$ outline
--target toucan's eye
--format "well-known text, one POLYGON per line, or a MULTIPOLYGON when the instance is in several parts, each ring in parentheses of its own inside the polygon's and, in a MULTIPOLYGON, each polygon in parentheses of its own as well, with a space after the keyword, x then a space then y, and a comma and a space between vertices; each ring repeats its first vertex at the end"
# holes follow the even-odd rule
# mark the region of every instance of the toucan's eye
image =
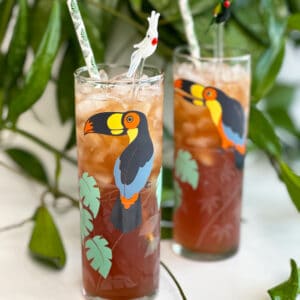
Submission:
POLYGON ((150 34, 149 35, 148 33, 147 38, 150 38, 150 34))
POLYGON ((126 114, 124 118, 124 126, 128 129, 133 129, 138 127, 140 122, 140 116, 135 112, 130 112, 126 114))
POLYGON ((134 120, 132 116, 127 116, 126 119, 127 122, 130 123, 134 121, 132 120, 134 120))
POLYGON ((203 96, 205 100, 216 100, 217 98, 217 92, 214 88, 208 87, 209 88, 205 88, 203 92, 203 96))

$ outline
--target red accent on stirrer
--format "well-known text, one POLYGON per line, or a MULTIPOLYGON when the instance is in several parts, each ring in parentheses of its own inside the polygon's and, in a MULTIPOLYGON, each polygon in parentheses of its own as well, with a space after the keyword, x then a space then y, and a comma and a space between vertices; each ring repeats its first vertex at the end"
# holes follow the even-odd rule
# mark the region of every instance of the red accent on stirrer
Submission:
POLYGON ((232 3, 228 0, 225 0, 223 4, 225 8, 229 8, 231 4, 232 3))
POLYGON ((154 47, 156 44, 158 44, 158 39, 157 38, 153 38, 151 42, 154 47))

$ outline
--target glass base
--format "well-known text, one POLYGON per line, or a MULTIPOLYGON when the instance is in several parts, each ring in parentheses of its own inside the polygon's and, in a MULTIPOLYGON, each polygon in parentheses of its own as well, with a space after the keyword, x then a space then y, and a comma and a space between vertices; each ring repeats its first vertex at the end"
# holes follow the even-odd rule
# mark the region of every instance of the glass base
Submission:
POLYGON ((83 288, 83 295, 86 300, 109 300, 113 299, 122 300, 154 300, 157 293, 157 291, 156 291, 150 295, 136 298, 120 297, 117 296, 112 298, 104 298, 96 296, 91 296, 87 295, 87 294, 83 288))
POLYGON ((222 253, 208 253, 196 252, 186 248, 179 244, 175 242, 173 242, 172 246, 172 250, 177 254, 186 258, 198 261, 216 261, 225 259, 230 257, 237 253, 238 249, 239 248, 235 248, 229 251, 222 253))

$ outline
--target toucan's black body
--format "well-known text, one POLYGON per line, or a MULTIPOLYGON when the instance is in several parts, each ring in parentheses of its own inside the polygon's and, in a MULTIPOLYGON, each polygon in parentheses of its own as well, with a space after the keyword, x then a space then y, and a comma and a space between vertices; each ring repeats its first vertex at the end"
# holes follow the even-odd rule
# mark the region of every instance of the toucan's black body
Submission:
POLYGON ((153 154, 153 145, 149 133, 145 116, 144 115, 142 119, 141 117, 141 122, 139 126, 139 133, 135 140, 131 143, 128 146, 120 156, 120 161, 121 179, 122 183, 127 185, 132 183, 136 176, 140 167, 141 169, 150 159, 153 154))
POLYGON ((115 184, 119 190, 120 194, 116 200, 110 218, 115 228, 124 233, 130 232, 138 227, 142 221, 142 216, 141 211, 142 209, 140 191, 144 188, 151 172, 154 158, 154 151, 148 128, 146 116, 142 113, 137 111, 129 111, 127 112, 105 112, 94 115, 87 120, 85 127, 85 133, 96 133, 114 136, 128 135, 129 139, 129 144, 122 153, 116 160, 114 168, 114 174, 115 184))
POLYGON ((141 202, 140 195, 139 195, 138 199, 130 208, 126 209, 124 207, 121 202, 120 197, 117 198, 114 205, 110 218, 111 222, 113 223, 114 227, 124 233, 130 232, 131 231, 135 229, 140 225, 142 221, 141 210, 142 210, 141 206, 141 202))
POLYGON ((231 15, 231 10, 226 8, 222 7, 222 12, 215 17, 215 22, 218 24, 226 22, 230 17, 231 15))

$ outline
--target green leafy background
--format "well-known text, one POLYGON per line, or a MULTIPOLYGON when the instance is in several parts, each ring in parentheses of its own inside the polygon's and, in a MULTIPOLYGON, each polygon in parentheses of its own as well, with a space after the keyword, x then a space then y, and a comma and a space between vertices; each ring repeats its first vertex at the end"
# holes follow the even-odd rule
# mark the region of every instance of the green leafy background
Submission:
MULTIPOLYGON (((21 143, 17 147, 8 143, 5 150, 6 155, 14 161, 19 171, 42 185, 45 190, 41 198, 38 211, 34 216, 35 227, 41 225, 41 215, 47 222, 43 226, 50 226, 51 230, 43 237, 47 242, 58 239, 50 213, 46 213, 47 208, 44 202, 44 194, 51 194, 54 199, 53 203, 54 209, 62 198, 67 199, 72 207, 79 207, 78 199, 65 193, 61 173, 63 164, 68 162, 76 171, 76 161, 72 153, 75 143, 74 116, 74 94, 73 71, 78 67, 84 64, 65 2, 61 0, 7 0, 0 2, 0 68, 6 72, 0 72, 0 136, 4 131, 20 136, 53 155, 54 168, 49 168, 45 161, 41 160, 38 151, 34 151, 21 143), (47 110, 36 110, 48 86, 54 87, 55 93, 51 101, 56 104, 56 111, 60 122, 57 127, 69 126, 68 136, 63 147, 57 147, 55 139, 46 141, 43 136, 27 128, 21 120, 32 113, 41 125, 48 114, 47 110), (16 21, 12 33, 6 33, 15 10, 16 21)), ((225 44, 250 50, 253 59, 252 70, 253 77, 252 100, 249 129, 249 149, 265 152, 281 181, 285 184, 296 210, 300 210, 300 179, 295 167, 299 159, 299 129, 290 113, 295 100, 295 86, 277 81, 279 71, 286 55, 285 48, 287 42, 297 47, 300 41, 300 4, 298 0, 234 0, 232 8, 232 17, 225 27, 225 44)), ((160 40, 157 53, 148 62, 159 62, 164 70, 169 70, 173 50, 177 45, 187 43, 176 0, 82 0, 79 5, 97 61, 128 62, 129 55, 123 49, 130 49, 135 42, 141 40, 147 29, 146 17, 153 8, 160 12, 159 34, 160 40), (122 31, 123 27, 129 28, 125 35, 122 31)), ((202 43, 213 43, 214 28, 207 29, 211 19, 211 11, 216 2, 209 0, 190 0, 197 36, 202 43)), ((172 172, 169 165, 165 165, 163 174, 162 209, 162 218, 167 221, 171 220, 174 203, 172 172)), ((95 218, 100 208, 100 201, 92 205, 83 197, 92 193, 93 197, 100 199, 100 195, 93 189, 82 192, 84 208, 95 218)), ((39 252, 39 243, 33 243, 36 256, 52 259, 53 253, 44 252, 42 245, 39 252)), ((89 213, 83 213, 86 221, 84 227, 86 236, 91 229, 89 213)), ((164 132, 166 142, 172 138, 172 133, 166 125, 164 132)), ((163 237, 171 237, 170 228, 162 228, 163 237)), ((64 266, 62 250, 58 250, 59 254, 58 265, 64 266)), ((57 241, 57 249, 62 249, 61 245, 57 241)), ((38 234, 33 234, 33 242, 38 234)))

